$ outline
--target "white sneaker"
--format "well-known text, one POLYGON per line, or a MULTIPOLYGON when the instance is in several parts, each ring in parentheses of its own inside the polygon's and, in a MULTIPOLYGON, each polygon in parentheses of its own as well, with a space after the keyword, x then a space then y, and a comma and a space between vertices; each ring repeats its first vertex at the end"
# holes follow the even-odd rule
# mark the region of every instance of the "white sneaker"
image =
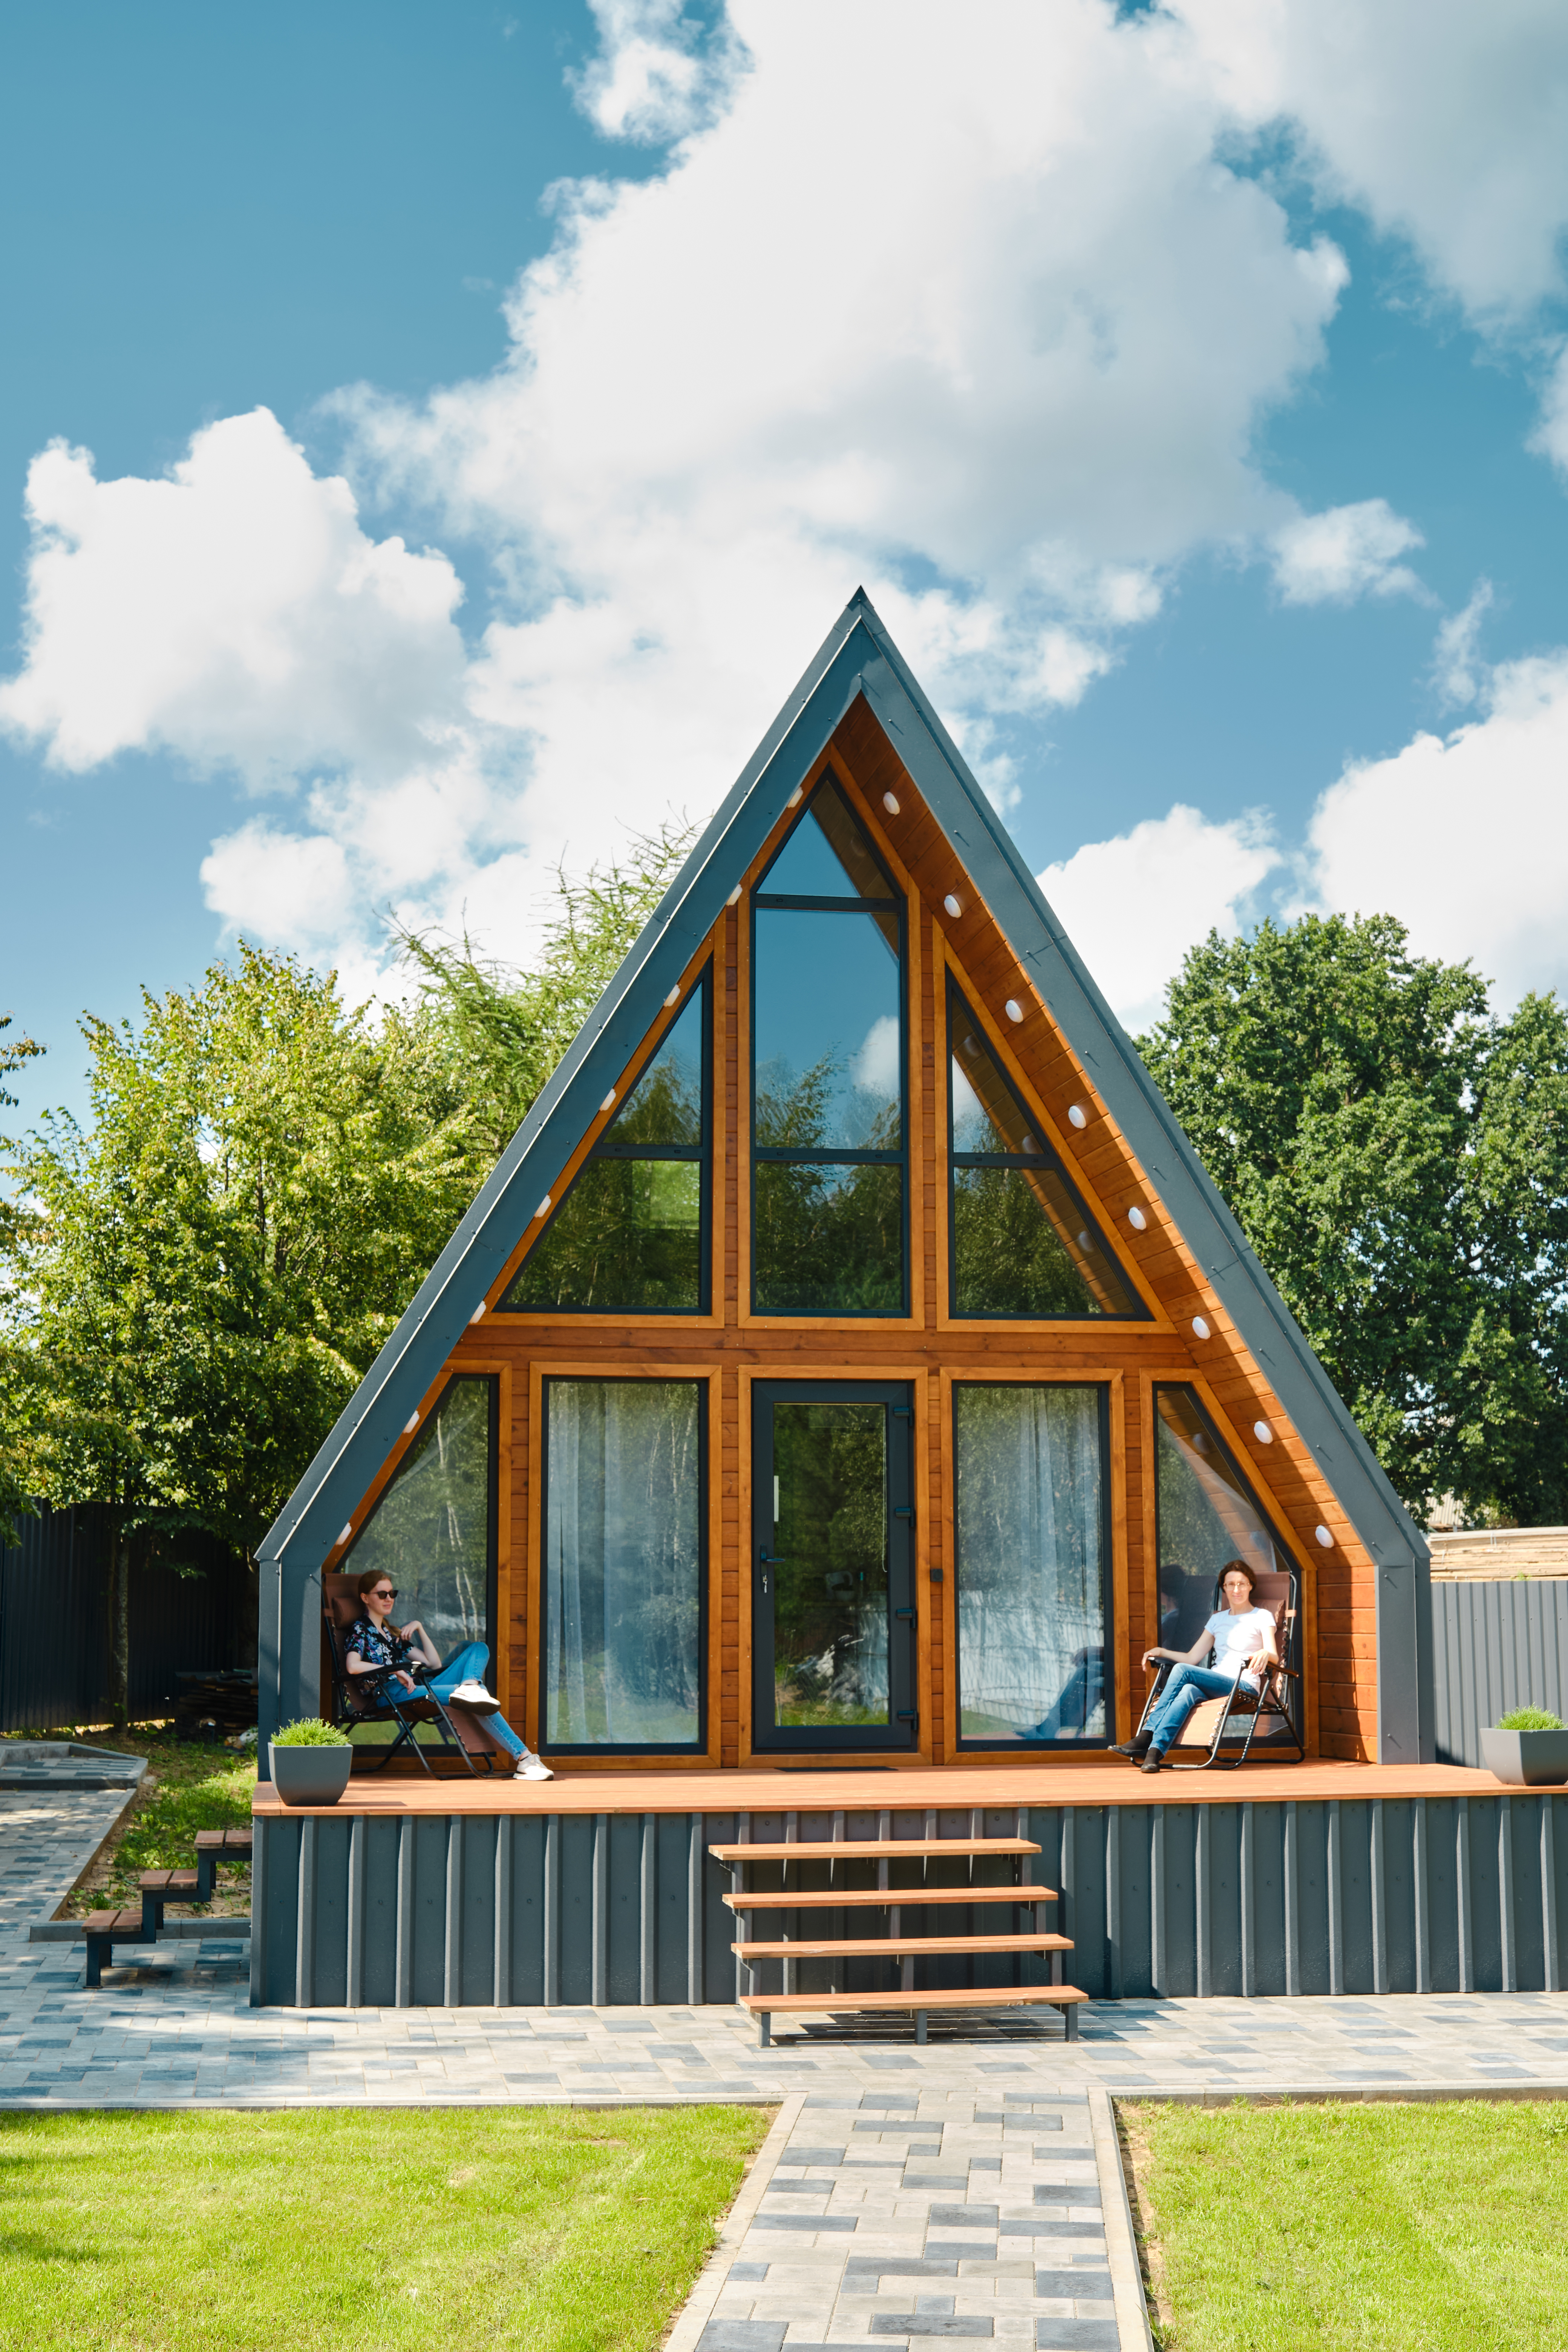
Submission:
POLYGON ((552 1770, 535 1756, 530 1755, 519 1759, 512 1776, 535 1780, 552 1780, 554 1776, 552 1770))
POLYGON ((454 1687, 448 1697, 448 1704, 455 1703, 476 1714, 491 1714, 499 1711, 499 1702, 481 1682, 475 1678, 469 1678, 454 1687))

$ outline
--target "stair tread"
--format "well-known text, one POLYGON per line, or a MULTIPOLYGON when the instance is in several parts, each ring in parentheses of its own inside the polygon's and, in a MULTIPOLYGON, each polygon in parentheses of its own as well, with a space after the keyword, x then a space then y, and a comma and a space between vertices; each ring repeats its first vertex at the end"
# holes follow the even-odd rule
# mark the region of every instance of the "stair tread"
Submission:
POLYGON ((142 1924, 142 1916, 139 1909, 105 1910, 91 1912, 82 1924, 86 1932, 100 1933, 135 1930, 139 1936, 142 1924))
POLYGON ((1058 1900, 1057 1891, 1042 1885, 1019 1885, 1002 1887, 937 1886, 843 1889, 777 1890, 721 1895, 721 1903, 736 1911, 779 1909, 821 1909, 900 1906, 904 1907, 946 1904, 978 1905, 1002 1903, 1030 1905, 1058 1900))
POLYGON ((1085 2002, 1089 1997, 1074 1987, 1056 1985, 1037 1988, 985 1988, 848 1994, 751 1994, 740 1996, 739 2006, 752 2013, 793 2011, 851 2013, 858 2011, 925 2010, 992 2007, 1005 2005, 1059 2005, 1085 2002))
POLYGON ((195 1889, 199 1882, 196 1869, 173 1868, 159 1868, 142 1872, 139 1876, 138 1884, 142 1889, 171 1894, 181 1889, 195 1889))
POLYGON ((721 1862, 824 1859, 901 1859, 975 1855, 1022 1855, 1040 1853, 1039 1844, 1022 1838, 932 1839, 907 1840, 860 1840, 714 1844, 709 1852, 721 1862))
POLYGON ((735 1942, 731 1948, 742 1958, 767 1958, 899 1957, 902 1955, 1021 1953, 1074 1949, 1071 1940, 1058 1934, 991 1936, 987 1937, 893 1937, 837 1941, 816 1940, 735 1942))

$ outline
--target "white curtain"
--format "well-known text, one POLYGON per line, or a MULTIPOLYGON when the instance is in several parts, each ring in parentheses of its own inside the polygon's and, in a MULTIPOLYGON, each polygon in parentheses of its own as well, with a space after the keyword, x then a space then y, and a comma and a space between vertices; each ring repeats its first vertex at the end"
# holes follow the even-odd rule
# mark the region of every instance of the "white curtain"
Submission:
POLYGON ((956 1530, 961 1729, 965 1738, 1104 1739, 1104 1474, 1099 1391, 1091 1386, 977 1384, 955 1389, 956 1530))
POLYGON ((691 1746, 700 1741, 701 1383, 554 1380, 547 1383, 548 1454, 543 1525, 547 1742, 560 1746, 691 1746))

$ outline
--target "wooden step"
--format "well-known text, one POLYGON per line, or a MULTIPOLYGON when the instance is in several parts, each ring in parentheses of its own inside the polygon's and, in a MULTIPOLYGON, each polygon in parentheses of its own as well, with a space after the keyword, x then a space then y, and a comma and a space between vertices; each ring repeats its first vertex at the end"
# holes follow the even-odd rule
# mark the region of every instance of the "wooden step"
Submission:
POLYGON ((895 1860, 994 1855, 1016 1856, 1040 1853, 1038 1843, 1020 1838, 974 1838, 965 1839, 868 1840, 715 1844, 709 1851, 721 1863, 856 1859, 895 1860))
POLYGON ((141 1872, 137 1884, 142 1891, 159 1893, 169 1900, 195 1900, 198 1879, 198 1870, 179 1868, 161 1868, 141 1872))
POLYGON ((253 1829, 230 1827, 226 1829, 198 1831, 195 1842, 197 1853, 212 1853, 238 1861, 251 1858, 253 1848, 253 1829))
POLYGON ((89 1914, 83 1922, 84 1933, 94 1935, 111 1934, 121 1939, 130 1940, 134 1933, 139 1936, 142 1921, 140 1909, 102 1909, 89 1914))
POLYGON ((772 2017, 776 2013, 839 2014, 904 2012, 914 2014, 916 2043, 926 2042, 926 2013, 931 2011, 987 2010, 1002 2006, 1054 2006, 1063 2010, 1068 2039, 1077 2040, 1076 2007, 1089 1998, 1080 1990, 1062 1985, 1036 1988, 950 1989, 857 1994, 750 1994, 740 1996, 738 2005, 759 2020, 761 2047, 770 2046, 772 2017))
POLYGON ((967 1937, 889 1936, 886 1937, 847 1940, 743 1941, 732 1943, 731 1950, 748 1962, 767 1957, 785 1959, 844 1957, 899 1958, 926 1954, 991 1954, 1036 1953, 1073 1950, 1072 1941, 1058 1933, 967 1937))
POLYGON ((956 1905, 1007 1904, 1031 1906, 1058 1900, 1057 1890, 1026 1883, 1005 1886, 930 1886, 846 1889, 774 1890, 722 1894, 721 1902, 738 1913, 773 1909, 795 1910, 956 1905))

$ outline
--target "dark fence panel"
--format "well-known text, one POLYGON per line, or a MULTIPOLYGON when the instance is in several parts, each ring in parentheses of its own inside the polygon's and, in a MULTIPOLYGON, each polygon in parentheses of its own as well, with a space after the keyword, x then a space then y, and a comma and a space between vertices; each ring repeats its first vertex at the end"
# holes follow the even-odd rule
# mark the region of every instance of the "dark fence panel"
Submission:
MULTIPOLYGON (((110 1526, 103 1506, 85 1505, 63 1510, 46 1509, 18 1523, 16 1544, 0 1549, 0 1732, 52 1728, 108 1719, 110 1671, 109 1573, 110 1526)), ((238 1654, 247 1634, 246 1570, 222 1546, 207 1537, 183 1538, 179 1549, 201 1572, 186 1577, 162 1564, 132 1566, 130 1602, 130 1707, 132 1719, 168 1713, 181 1671, 211 1671, 255 1662, 238 1654)))
POLYGON ((1438 1761, 1477 1767, 1482 1765, 1479 1731, 1515 1706, 1532 1704, 1568 1718, 1568 1580, 1432 1582, 1436 1752, 1438 1761))

